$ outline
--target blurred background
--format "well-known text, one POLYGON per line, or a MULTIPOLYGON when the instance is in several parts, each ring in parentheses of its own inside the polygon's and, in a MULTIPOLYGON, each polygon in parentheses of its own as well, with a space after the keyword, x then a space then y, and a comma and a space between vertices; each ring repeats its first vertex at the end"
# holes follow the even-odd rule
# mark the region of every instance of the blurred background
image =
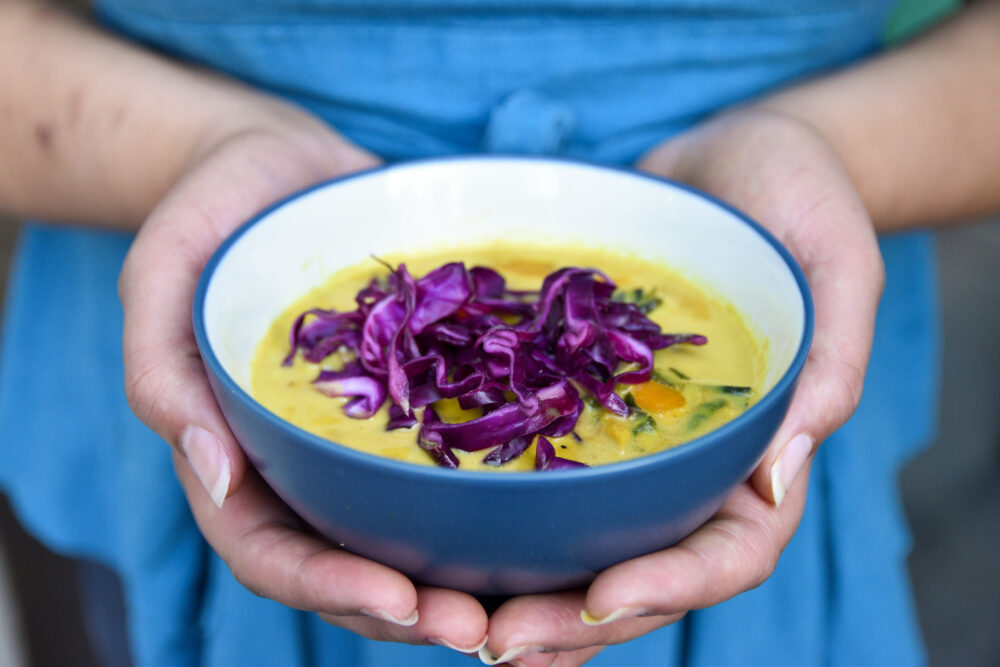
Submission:
MULTIPOLYGON (((913 548, 909 563, 920 620, 931 665, 1000 665, 1000 519, 1000 351, 1000 219, 971 222, 938 232, 944 340, 939 439, 908 465, 900 480, 913 537, 913 548)), ((0 494, 0 667, 97 666, 84 625, 96 619, 84 619, 79 610, 78 578, 73 562, 53 553, 31 538, 18 523, 6 499, 0 494)), ((4 282, 17 231, 16 223, 0 215, 0 289, 4 282)), ((956 3, 944 0, 905 3, 918 9, 908 14, 907 22, 922 22, 956 3)), ((62 4, 85 7, 85 0, 68 0, 62 4)), ((902 20, 889 30, 910 31, 902 20)))

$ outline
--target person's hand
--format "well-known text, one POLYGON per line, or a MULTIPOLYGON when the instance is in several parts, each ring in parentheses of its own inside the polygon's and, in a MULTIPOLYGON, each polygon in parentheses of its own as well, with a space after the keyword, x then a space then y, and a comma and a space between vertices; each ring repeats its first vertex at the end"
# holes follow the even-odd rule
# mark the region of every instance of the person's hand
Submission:
POLYGON ((401 573, 334 547, 313 535, 247 464, 247 460, 223 418, 212 394, 193 335, 191 311, 196 284, 203 266, 220 242, 243 221, 275 200, 318 181, 376 165, 378 160, 303 113, 283 109, 274 123, 259 123, 206 137, 183 174, 145 221, 128 255, 118 284, 125 315, 123 342, 127 397, 136 414, 173 446, 175 467, 197 522, 207 541, 230 567, 235 577, 253 592, 296 608, 319 612, 324 619, 371 638, 413 643, 437 643, 474 652, 484 639, 487 615, 477 601, 467 594, 415 585, 401 573))
POLYGON ((723 116, 655 148, 637 164, 640 169, 686 182, 737 206, 766 227, 793 253, 808 278, 815 304, 815 332, 812 347, 787 415, 750 481, 741 485, 713 518, 675 547, 616 565, 603 572, 584 590, 514 598, 499 608, 490 619, 487 644, 482 653, 529 665, 580 665, 607 645, 624 642, 680 619, 687 611, 714 605, 761 584, 768 578, 801 520, 811 459, 817 445, 848 419, 859 402, 872 339, 875 315, 884 281, 883 267, 873 227, 862 203, 833 150, 817 131, 797 120, 774 112, 748 109, 723 116))

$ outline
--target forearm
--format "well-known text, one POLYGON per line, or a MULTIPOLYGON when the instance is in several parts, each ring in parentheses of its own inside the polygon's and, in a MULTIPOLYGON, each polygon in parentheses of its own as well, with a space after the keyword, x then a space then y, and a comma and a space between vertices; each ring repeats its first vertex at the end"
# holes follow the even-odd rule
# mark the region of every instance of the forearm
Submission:
POLYGON ((196 160, 204 145, 230 133, 268 123, 307 124, 314 121, 272 99, 223 78, 180 65, 127 44, 39 3, 16 0, 0 1, 0 144, 0 208, 22 216, 129 227, 136 227, 192 160, 196 160))
POLYGON ((755 105, 799 117, 818 129, 835 148, 879 229, 885 231, 922 224, 964 219, 1000 209, 1000 2, 987 2, 967 8, 962 14, 919 39, 853 69, 785 90, 760 101, 755 105))

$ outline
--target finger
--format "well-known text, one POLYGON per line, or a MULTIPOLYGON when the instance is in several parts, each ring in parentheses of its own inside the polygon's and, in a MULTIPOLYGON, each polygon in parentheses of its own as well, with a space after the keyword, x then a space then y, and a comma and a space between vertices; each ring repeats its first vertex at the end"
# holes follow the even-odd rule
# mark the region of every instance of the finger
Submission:
POLYGON ((689 610, 711 606, 759 585, 770 575, 797 526, 804 505, 808 476, 800 475, 781 508, 775 508, 747 485, 741 485, 715 517, 675 547, 614 566, 599 575, 587 590, 516 598, 504 604, 491 618, 484 662, 521 659, 532 654, 622 643, 680 619, 689 610))
POLYGON ((562 652, 558 654, 555 661, 551 663, 552 667, 576 667, 584 664, 603 650, 604 646, 596 646, 574 651, 566 652, 562 652))
MULTIPOLYGON (((153 214, 135 240, 124 265, 119 281, 119 291, 124 313, 123 344, 126 396, 135 414, 183 455, 216 505, 221 506, 230 489, 238 487, 246 466, 245 459, 219 411, 207 380, 194 337, 190 314, 193 297, 200 272, 212 251, 223 239, 226 227, 209 223, 197 206, 186 201, 203 201, 206 185, 197 182, 189 188, 184 188, 153 214)), ((235 224, 245 212, 237 208, 229 214, 235 224)))
POLYGON ((517 667, 577 667, 586 663, 603 650, 604 646, 595 646, 573 651, 567 651, 548 653, 533 653, 516 660, 512 663, 517 667))
POLYGON ((246 466, 245 459, 216 405, 194 339, 189 313, 199 268, 186 251, 173 258, 168 255, 177 251, 157 242, 165 255, 156 263, 145 261, 141 237, 121 274, 121 296, 124 313, 123 344, 126 396, 134 413, 183 455, 214 503, 220 507, 231 489, 238 487, 246 466), (148 273, 134 268, 141 263, 150 267, 148 273))
MULTIPOLYGON (((533 653, 527 654, 508 663, 517 667, 550 667, 555 664, 562 656, 571 656, 577 653, 577 651, 561 653, 557 652, 533 653)), ((592 647, 594 648, 582 649, 580 651, 594 651, 594 654, 599 651, 601 647, 592 647)), ((566 663, 564 659, 564 664, 582 664, 582 662, 578 663, 566 663)))
POLYGON ((597 647, 625 642, 679 619, 682 615, 651 618, 636 618, 620 623, 602 626, 587 625, 581 619, 587 592, 583 590, 523 596, 506 601, 490 618, 487 645, 479 652, 483 662, 490 665, 522 660, 527 664, 545 663, 545 656, 558 652, 574 652, 582 648, 597 647))
POLYGON ((712 519, 676 546, 614 566, 599 575, 587 590, 585 604, 588 620, 600 627, 614 627, 628 619, 652 615, 671 615, 717 604, 758 586, 773 572, 778 559, 797 527, 804 507, 808 481, 808 468, 795 481, 782 505, 777 508, 762 498, 748 485, 742 485, 712 519))
POLYGON ((200 483, 180 455, 175 453, 174 460, 178 476, 187 493, 195 520, 211 546, 229 566, 235 578, 252 592, 298 609, 319 611, 339 616, 366 615, 380 619, 391 619, 399 625, 414 625, 417 621, 417 592, 410 580, 395 570, 334 547, 304 531, 299 519, 280 501, 255 472, 248 472, 241 486, 234 491, 223 508, 218 508, 200 489, 200 483))
MULTIPOLYGON (((278 138, 265 135, 219 148, 209 159, 181 182, 150 216, 134 242, 120 275, 119 290, 124 312, 123 344, 126 396, 138 417, 182 453, 213 501, 219 506, 232 490, 238 487, 246 468, 245 459, 216 405, 194 339, 190 314, 195 288, 201 271, 213 251, 236 226, 279 197, 330 174, 326 168, 300 164, 278 138), (267 163, 251 159, 251 155, 267 154, 267 163)), ((363 155, 354 161, 365 165, 363 155)))
POLYGON ((417 587, 417 604, 418 622, 411 626, 402 626, 375 618, 352 616, 337 616, 324 613, 319 614, 324 620, 372 639, 413 644, 435 644, 467 654, 475 654, 485 644, 488 619, 485 610, 471 595, 452 590, 429 587, 417 587))
POLYGON ((835 152, 814 128, 780 114, 750 110, 730 115, 672 140, 651 151, 637 166, 687 180, 738 206, 774 233, 801 264, 812 291, 815 308, 815 332, 812 347, 787 416, 751 479, 762 497, 778 505, 795 478, 818 444, 847 420, 859 402, 871 343, 875 315, 885 277, 872 223, 835 152))
POLYGON ((790 485, 820 443, 847 420, 859 404, 872 342, 877 308, 884 282, 884 268, 871 224, 855 194, 824 197, 810 209, 805 219, 794 224, 785 241, 802 264, 813 295, 815 319, 814 339, 786 418, 752 477, 752 483, 762 496, 777 505, 781 503, 790 485))

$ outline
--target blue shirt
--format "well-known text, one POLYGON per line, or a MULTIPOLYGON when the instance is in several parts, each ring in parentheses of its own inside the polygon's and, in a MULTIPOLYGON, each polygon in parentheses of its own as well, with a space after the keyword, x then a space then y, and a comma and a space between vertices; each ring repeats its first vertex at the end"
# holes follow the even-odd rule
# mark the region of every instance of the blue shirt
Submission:
MULTIPOLYGON (((95 3, 104 23, 147 46, 213 67, 302 105, 366 148, 389 160, 468 152, 509 152, 559 155, 627 165, 649 148, 720 109, 791 81, 855 61, 877 50, 891 2, 723 0, 455 0, 343 0, 243 0, 237 14, 225 0, 105 0, 95 3)), ((37 225, 24 228, 11 276, 0 363, 0 482, 28 526, 56 550, 104 561, 122 575, 129 612, 130 642, 140 665, 469 665, 468 659, 445 649, 374 643, 245 591, 201 539, 171 470, 168 447, 131 415, 123 397, 120 343, 121 315, 114 285, 130 239, 126 235, 37 225)), ((773 576, 759 588, 628 644, 607 649, 592 662, 597 665, 838 664, 915 664, 923 661, 904 565, 909 545, 894 479, 903 460, 932 435, 937 365, 933 250, 927 237, 915 233, 882 240, 888 275, 864 397, 854 418, 822 446, 813 469, 805 517, 773 576)))

